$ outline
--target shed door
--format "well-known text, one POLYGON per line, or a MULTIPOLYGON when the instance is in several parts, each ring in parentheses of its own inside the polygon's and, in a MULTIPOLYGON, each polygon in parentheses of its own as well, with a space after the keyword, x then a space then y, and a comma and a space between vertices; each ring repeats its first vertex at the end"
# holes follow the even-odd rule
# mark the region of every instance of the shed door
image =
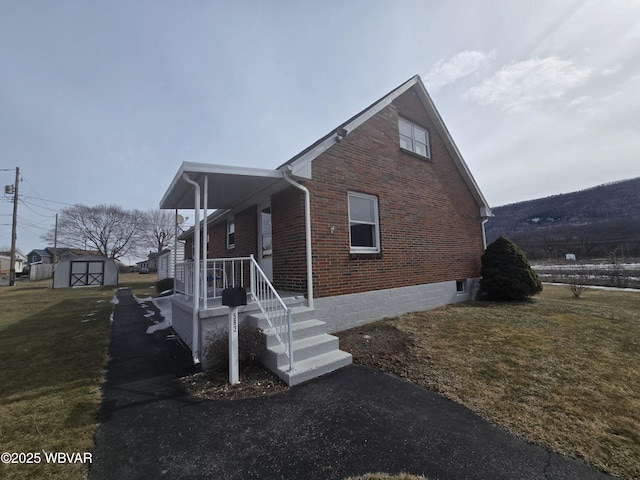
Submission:
POLYGON ((70 286, 81 286, 104 285, 104 261, 71 261, 70 278, 70 286))

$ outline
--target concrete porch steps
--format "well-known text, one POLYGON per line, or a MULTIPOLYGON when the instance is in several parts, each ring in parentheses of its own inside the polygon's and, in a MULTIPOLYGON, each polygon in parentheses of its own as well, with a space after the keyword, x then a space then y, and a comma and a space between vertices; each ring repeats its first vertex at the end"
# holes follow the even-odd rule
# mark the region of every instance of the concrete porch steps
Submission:
MULTIPOLYGON (((352 355, 339 350, 339 338, 326 333, 326 323, 315 319, 315 310, 302 306, 294 306, 292 310, 292 322, 294 369, 289 372, 289 360, 273 331, 271 331, 262 313, 249 314, 247 318, 249 325, 263 329, 266 339, 267 349, 262 359, 265 366, 290 386, 298 384, 336 370, 352 363, 352 355)), ((286 335, 284 329, 280 335, 286 335)))

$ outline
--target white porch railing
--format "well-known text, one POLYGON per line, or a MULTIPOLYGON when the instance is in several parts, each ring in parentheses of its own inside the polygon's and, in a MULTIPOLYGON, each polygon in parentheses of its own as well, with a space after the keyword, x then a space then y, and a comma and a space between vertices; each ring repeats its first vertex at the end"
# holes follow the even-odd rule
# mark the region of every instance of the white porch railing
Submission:
POLYGON ((265 316, 271 330, 274 334, 282 347, 289 360, 289 370, 293 370, 294 359, 293 358, 293 339, 291 310, 284 302, 266 276, 253 256, 251 254, 250 259, 251 264, 250 273, 251 294, 265 316))
MULTIPOLYGON (((199 303, 206 306, 209 299, 215 301, 221 297, 223 288, 243 287, 250 293, 252 300, 256 302, 264 316, 269 326, 289 360, 289 370, 293 369, 293 343, 291 310, 284 302, 264 273, 253 256, 248 257, 211 259, 202 262, 203 268, 200 272, 200 296, 199 303), (206 270, 206 276, 202 274, 206 270)), ((174 291, 193 299, 195 288, 195 264, 192 260, 176 264, 174 283, 174 291)))
MULTIPOLYGON (((238 257, 236 258, 211 259, 201 263, 207 267, 202 269, 201 268, 199 276, 200 288, 200 300, 209 299, 217 299, 221 298, 223 289, 233 287, 243 287, 249 290, 250 286, 249 282, 250 278, 249 271, 250 257, 238 257)), ((176 292, 181 293, 188 297, 193 297, 194 293, 195 263, 192 261, 185 261, 177 264, 175 273, 174 286, 176 292)))

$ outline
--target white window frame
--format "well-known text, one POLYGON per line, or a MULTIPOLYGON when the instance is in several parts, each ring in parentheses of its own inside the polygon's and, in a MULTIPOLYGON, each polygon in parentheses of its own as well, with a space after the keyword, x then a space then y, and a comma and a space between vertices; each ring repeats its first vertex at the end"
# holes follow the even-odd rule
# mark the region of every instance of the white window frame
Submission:
POLYGON ((348 192, 348 202, 349 231, 350 253, 380 253, 380 237, 378 201, 377 196, 353 192, 348 192), (369 200, 373 202, 374 216, 375 221, 374 223, 351 220, 351 205, 350 198, 359 198, 369 200), (375 245, 371 247, 357 246, 352 246, 351 233, 351 226, 354 224, 374 225, 374 236, 373 238, 375 245))
POLYGON ((431 159, 430 139, 429 132, 426 128, 420 126, 410 121, 400 117, 398 117, 398 124, 400 144, 401 149, 409 151, 424 158, 431 159), (401 126, 403 125, 411 130, 411 136, 404 135, 401 131, 401 126), (424 133, 426 139, 426 143, 421 142, 416 138, 418 133, 424 133), (425 146, 424 147, 426 154, 421 153, 417 150, 419 145, 425 146), (408 146, 402 144, 407 142, 408 146))
POLYGON ((226 247, 227 249, 231 249, 235 248, 235 220, 233 216, 232 218, 228 219, 226 223, 226 247), (230 237, 233 233, 234 237, 233 243, 230 242, 230 237))
POLYGON ((456 280, 456 290, 457 294, 465 294, 467 291, 467 279, 463 279, 461 280, 456 280))

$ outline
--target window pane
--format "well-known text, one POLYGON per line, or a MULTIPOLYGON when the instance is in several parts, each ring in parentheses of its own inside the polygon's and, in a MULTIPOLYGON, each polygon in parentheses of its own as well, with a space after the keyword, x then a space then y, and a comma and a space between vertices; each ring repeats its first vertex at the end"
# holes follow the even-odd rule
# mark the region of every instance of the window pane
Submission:
POLYGON ((266 252, 271 252, 272 248, 272 235, 270 234, 263 234, 262 237, 262 247, 263 253, 266 252))
POLYGON ((411 124, 401 119, 400 118, 398 122, 399 124, 399 128, 400 134, 408 137, 412 137, 412 128, 411 124))
POLYGON ((364 222, 375 223, 376 219, 375 218, 374 203, 373 199, 363 198, 361 197, 351 196, 349 197, 350 217, 350 221, 364 222))
POLYGON ((424 144, 428 143, 427 142, 427 136, 426 131, 418 127, 414 127, 414 139, 418 142, 424 144))
POLYGON ((227 248, 234 246, 235 242, 235 221, 232 219, 227 222, 227 248))
POLYGON ((375 247, 374 239, 375 227, 372 225, 355 224, 357 225, 351 225, 350 229, 351 231, 351 247, 375 247))
POLYGON ((400 144, 401 148, 402 148, 413 151, 412 145, 412 142, 410 138, 406 137, 405 137, 401 135, 400 138, 400 144))
POLYGON ((426 145, 415 142, 415 153, 426 157, 427 156, 427 152, 426 145))

